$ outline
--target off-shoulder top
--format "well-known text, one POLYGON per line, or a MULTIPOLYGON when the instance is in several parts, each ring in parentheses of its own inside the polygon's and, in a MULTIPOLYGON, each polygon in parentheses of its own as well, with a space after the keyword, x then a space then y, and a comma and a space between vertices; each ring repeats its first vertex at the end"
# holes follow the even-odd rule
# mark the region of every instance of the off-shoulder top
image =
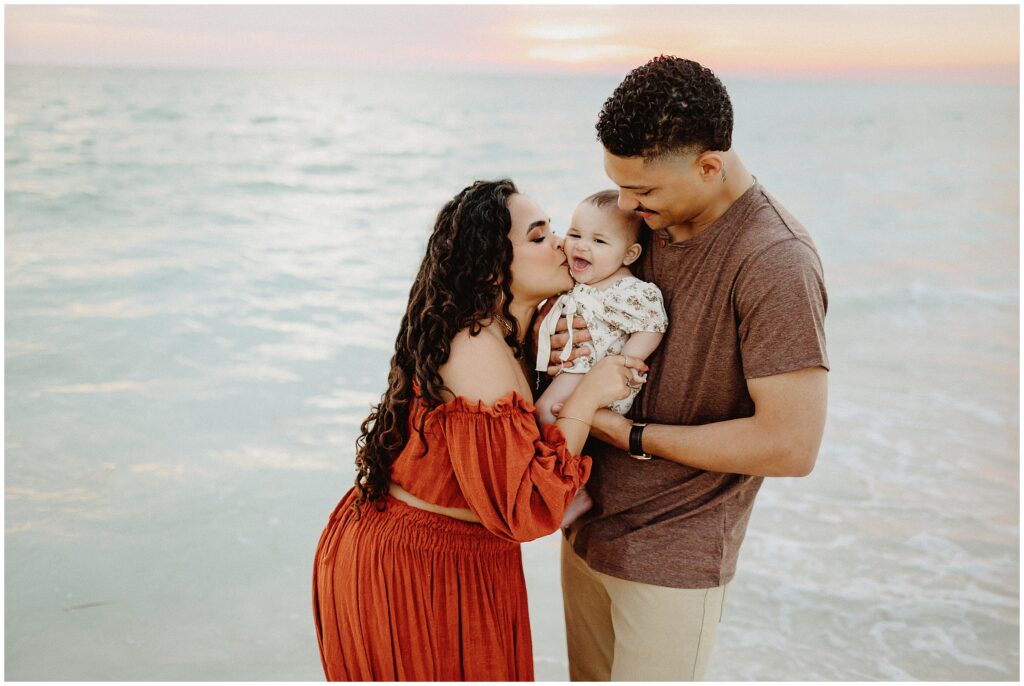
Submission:
POLYGON ((552 533, 559 528, 564 512, 577 491, 589 478, 591 457, 573 455, 566 449, 564 434, 553 424, 540 428, 535 417, 533 404, 514 390, 487 406, 481 401, 468 401, 461 396, 428 410, 424 427, 426 450, 417 430, 424 409, 417 392, 413 399, 410 413, 408 442, 392 465, 391 480, 421 500, 444 507, 469 508, 485 528, 501 538, 516 541, 527 541, 552 533))

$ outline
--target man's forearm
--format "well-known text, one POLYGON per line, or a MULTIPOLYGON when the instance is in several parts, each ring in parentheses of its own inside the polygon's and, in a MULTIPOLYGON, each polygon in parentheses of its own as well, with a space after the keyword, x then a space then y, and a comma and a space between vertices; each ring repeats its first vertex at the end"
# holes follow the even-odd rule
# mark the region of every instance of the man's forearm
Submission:
MULTIPOLYGON (((645 451, 671 461, 709 471, 766 476, 805 476, 813 468, 821 442, 827 411, 827 371, 820 366, 747 381, 756 410, 754 416, 694 426, 649 424, 644 430, 642 443, 645 451)), ((592 435, 620 448, 627 449, 631 421, 606 410, 595 413, 592 435)))
POLYGON ((660 457, 708 471, 766 476, 806 476, 813 468, 819 445, 801 445, 793 438, 785 436, 783 432, 763 425, 755 416, 697 426, 649 425, 643 432, 644 450, 660 457))
MULTIPOLYGON (((643 431, 643 447, 646 452, 671 461, 708 471, 766 476, 805 476, 813 468, 820 442, 806 439, 801 443, 795 435, 787 437, 783 431, 765 425, 755 417, 750 417, 695 426, 649 424, 643 431)), ((609 411, 601 410, 602 417, 595 417, 593 436, 627 451, 631 423, 609 411)))

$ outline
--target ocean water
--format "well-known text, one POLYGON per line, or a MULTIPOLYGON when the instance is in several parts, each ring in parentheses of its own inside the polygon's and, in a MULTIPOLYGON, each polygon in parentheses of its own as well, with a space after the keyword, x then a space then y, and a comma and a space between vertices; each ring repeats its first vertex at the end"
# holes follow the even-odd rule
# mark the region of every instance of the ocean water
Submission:
MULTIPOLYGON (((352 452, 358 425, 383 389, 398 322, 435 213, 446 199, 475 178, 510 176, 548 211, 561 232, 577 200, 606 186, 592 122, 617 78, 544 78, 253 70, 189 71, 7 66, 5 96, 5 431, 6 677, 17 680, 316 680, 322 678, 310 609, 311 556, 328 514, 353 479, 352 452)), ((717 680, 1017 680, 1019 676, 1019 95, 1016 86, 829 82, 731 82, 736 116, 735 147, 761 182, 810 229, 823 259, 830 299, 826 325, 831 362, 829 419, 816 470, 804 479, 768 479, 755 507, 708 675, 717 680)), ((539 680, 567 679, 555 535, 524 546, 539 680)))

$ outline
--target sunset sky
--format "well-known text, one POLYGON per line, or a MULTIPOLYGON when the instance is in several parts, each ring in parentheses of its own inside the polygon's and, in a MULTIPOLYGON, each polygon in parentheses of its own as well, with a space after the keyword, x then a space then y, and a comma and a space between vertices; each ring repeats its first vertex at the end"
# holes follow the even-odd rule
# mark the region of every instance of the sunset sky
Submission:
POLYGON ((186 6, 51 6, 7 5, 5 58, 7 63, 92 64, 156 66, 295 66, 407 68, 538 73, 622 73, 662 52, 696 59, 722 73, 770 77, 824 76, 870 78, 974 79, 1017 82, 1019 63, 1019 8, 1015 5, 982 6, 924 5, 650 5, 512 5, 186 6))

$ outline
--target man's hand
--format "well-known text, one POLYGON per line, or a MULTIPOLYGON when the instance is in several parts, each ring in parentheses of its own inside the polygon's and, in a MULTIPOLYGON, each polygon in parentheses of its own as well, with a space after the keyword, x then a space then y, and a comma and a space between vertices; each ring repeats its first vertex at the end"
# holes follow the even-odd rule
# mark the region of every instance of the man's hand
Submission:
POLYGON ((560 319, 556 327, 556 331, 551 337, 551 354, 547 371, 548 376, 556 376, 562 369, 572 366, 573 362, 582 355, 593 355, 591 344, 592 338, 583 317, 576 315, 573 320, 573 348, 570 355, 564 363, 560 358, 561 353, 568 341, 567 327, 564 318, 560 319), (581 349, 582 343, 589 343, 581 349))

